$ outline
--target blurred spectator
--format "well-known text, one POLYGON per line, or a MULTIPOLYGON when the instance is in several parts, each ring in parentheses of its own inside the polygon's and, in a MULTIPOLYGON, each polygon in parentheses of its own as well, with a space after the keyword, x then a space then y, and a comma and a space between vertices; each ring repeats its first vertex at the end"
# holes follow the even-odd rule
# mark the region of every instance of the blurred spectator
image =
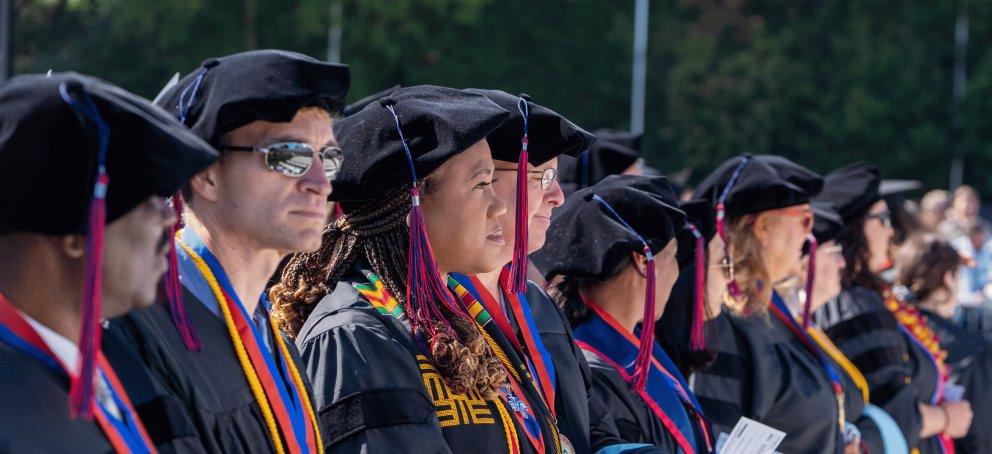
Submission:
POLYGON ((939 224, 944 221, 949 204, 950 197, 948 191, 941 189, 935 189, 926 193, 920 201, 920 219, 923 229, 931 232, 935 232, 939 224))
POLYGON ((989 281, 989 271, 992 267, 992 251, 988 245, 992 232, 992 224, 979 216, 980 200, 978 193, 971 186, 960 186, 954 193, 951 207, 947 212, 947 218, 937 226, 939 234, 959 251, 959 253, 968 259, 972 267, 963 269, 958 275, 959 283, 958 301, 965 306, 980 304, 985 300, 983 292, 989 281))

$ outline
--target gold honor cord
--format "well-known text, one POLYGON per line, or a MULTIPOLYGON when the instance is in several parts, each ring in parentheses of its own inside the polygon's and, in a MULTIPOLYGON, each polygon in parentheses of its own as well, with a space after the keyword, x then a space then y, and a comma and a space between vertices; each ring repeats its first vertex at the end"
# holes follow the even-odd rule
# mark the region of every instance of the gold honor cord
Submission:
POLYGON ((859 369, 840 351, 824 332, 817 328, 811 327, 807 330, 812 337, 835 362, 839 364, 852 380, 860 391, 866 404, 870 402, 869 386, 866 379, 859 369))
MULTIPOLYGON (((269 433, 278 454, 284 453, 283 442, 278 425, 275 420, 271 406, 238 332, 229 309, 225 303, 226 299, 222 290, 216 278, 204 260, 189 246, 178 238, 178 232, 176 240, 194 262, 198 270, 207 282, 213 293, 223 314, 225 323, 240 364, 254 396, 259 406, 269 433)), ((273 330, 275 341, 284 357, 293 380, 299 392, 301 399, 314 430, 318 453, 323 453, 323 446, 318 425, 308 397, 300 375, 294 363, 282 338, 270 320, 273 330)))

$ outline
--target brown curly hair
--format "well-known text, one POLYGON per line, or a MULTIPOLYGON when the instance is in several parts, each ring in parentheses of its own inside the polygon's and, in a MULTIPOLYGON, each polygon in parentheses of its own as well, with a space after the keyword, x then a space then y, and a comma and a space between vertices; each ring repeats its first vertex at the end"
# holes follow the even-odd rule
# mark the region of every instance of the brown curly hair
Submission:
POLYGON ((932 234, 921 234, 909 238, 898 251, 895 256, 896 284, 904 286, 914 293, 916 302, 925 302, 936 292, 943 289, 947 289, 943 279, 948 272, 956 273, 966 262, 955 248, 949 243, 932 234))
MULTIPOLYGON (((269 291, 273 318, 278 327, 292 337, 296 336, 317 302, 332 291, 357 261, 365 261, 392 295, 409 311, 405 300, 408 263, 409 231, 406 221, 411 205, 410 188, 403 186, 391 191, 385 198, 350 210, 330 223, 323 233, 320 249, 309 253, 298 253, 291 256, 278 282, 269 291)), ((490 348, 483 334, 473 320, 446 310, 442 304, 437 304, 454 333, 439 329, 429 342, 432 362, 453 392, 460 394, 476 391, 486 398, 494 398, 499 388, 508 381, 506 370, 490 348)), ((423 195, 430 194, 430 178, 421 183, 423 195)), ((439 326, 444 325, 439 321, 433 321, 439 326)))

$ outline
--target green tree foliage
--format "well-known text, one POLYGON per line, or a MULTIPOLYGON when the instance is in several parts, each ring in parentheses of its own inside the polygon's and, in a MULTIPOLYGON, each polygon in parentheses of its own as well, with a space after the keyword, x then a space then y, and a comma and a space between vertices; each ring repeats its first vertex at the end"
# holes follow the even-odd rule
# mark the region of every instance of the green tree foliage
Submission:
MULTIPOLYGON (((646 142, 649 163, 669 173, 689 165, 698 178, 727 156, 744 152, 785 154, 823 172, 856 159, 877 162, 887 176, 920 179, 930 186, 946 186, 951 158, 958 153, 966 159, 966 181, 992 194, 992 181, 986 176, 992 168, 992 2, 977 0, 934 0, 925 2, 818 0, 653 0, 651 4, 646 142), (963 6, 970 16, 967 92, 959 110, 952 103, 955 19, 963 6)), ((590 129, 604 126, 627 127, 634 2, 580 0, 335 0, 342 6, 342 59, 353 69, 353 100, 396 83, 488 87, 527 93, 590 129)), ((15 72, 70 70, 96 74, 151 98, 174 72, 187 72, 207 57, 254 48, 284 48, 326 59, 332 2, 325 0, 15 0, 15 72)))

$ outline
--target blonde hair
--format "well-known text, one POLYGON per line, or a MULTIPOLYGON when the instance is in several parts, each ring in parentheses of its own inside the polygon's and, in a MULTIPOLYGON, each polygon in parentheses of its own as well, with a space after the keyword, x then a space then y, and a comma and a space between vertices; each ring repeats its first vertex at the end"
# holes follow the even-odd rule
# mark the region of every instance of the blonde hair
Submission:
POLYGON ((754 233, 754 227, 758 218, 758 214, 747 214, 729 222, 728 233, 733 262, 734 278, 742 290, 742 294, 737 297, 726 298, 727 306, 734 312, 744 314, 765 313, 771 298, 772 287, 768 270, 764 262, 761 245, 754 233))

